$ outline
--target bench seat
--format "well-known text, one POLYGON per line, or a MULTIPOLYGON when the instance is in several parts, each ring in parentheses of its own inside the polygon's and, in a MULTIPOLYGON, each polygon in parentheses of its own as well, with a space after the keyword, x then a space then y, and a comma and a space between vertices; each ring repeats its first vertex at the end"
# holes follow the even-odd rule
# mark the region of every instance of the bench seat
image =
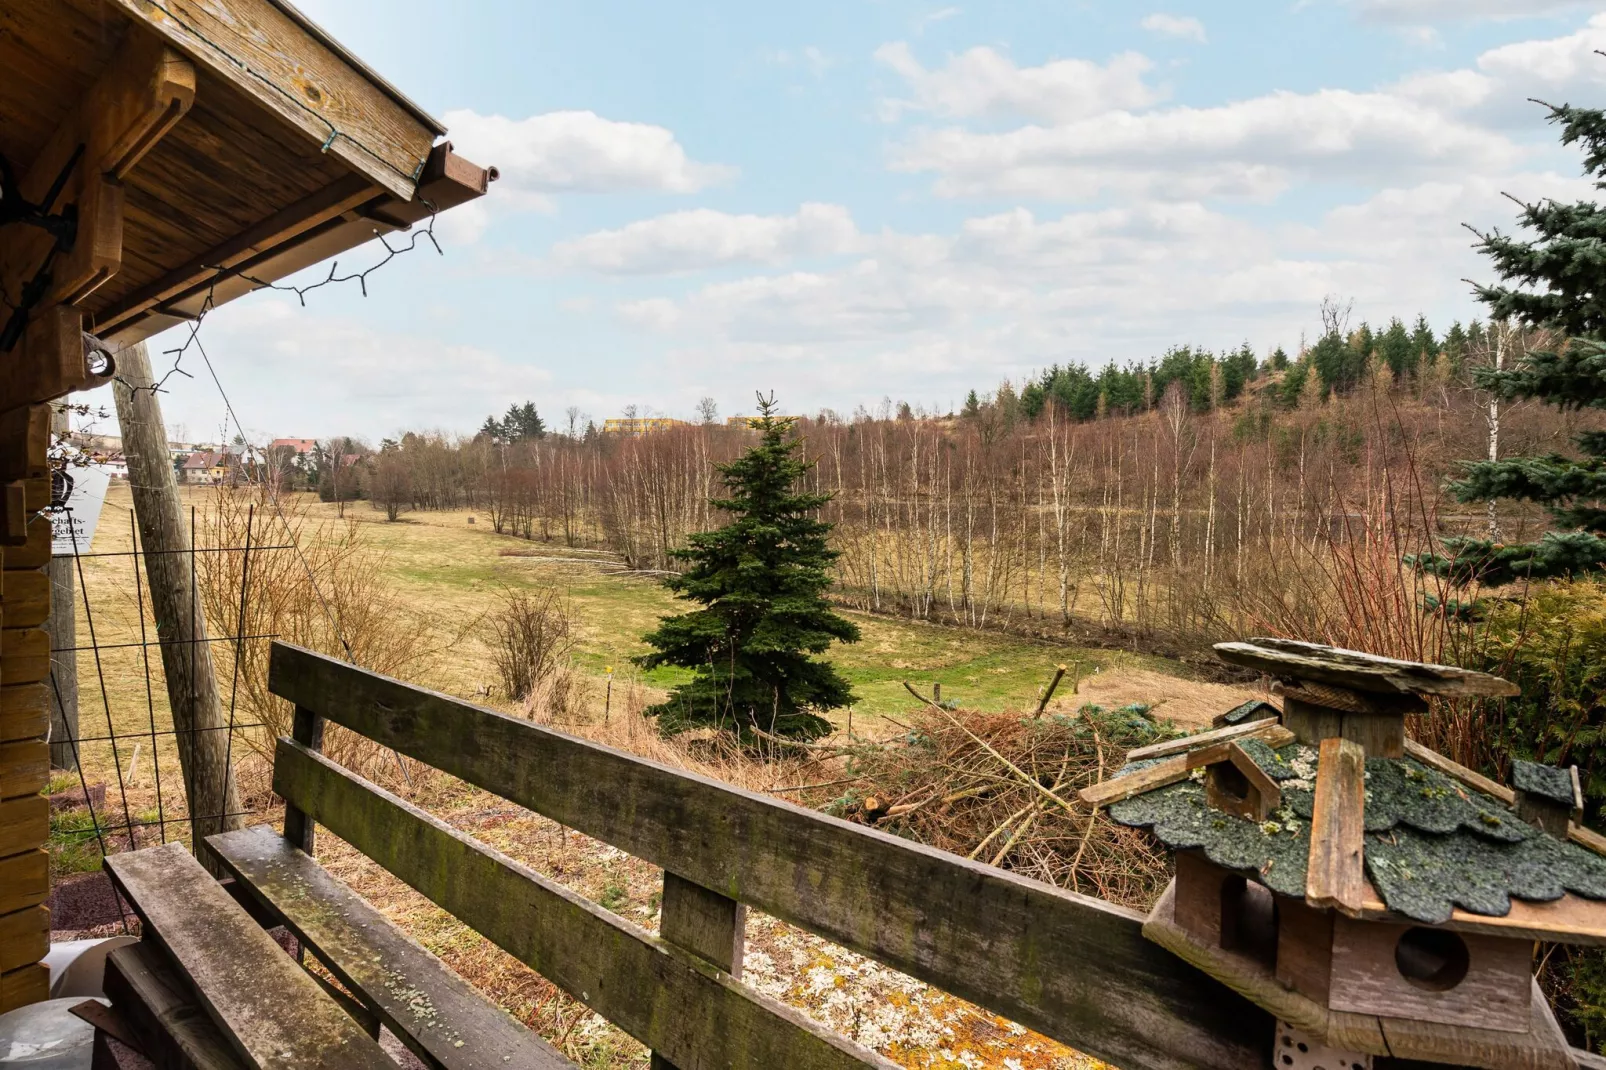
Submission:
POLYGON ((115 948, 107 958, 104 989, 118 1010, 120 1018, 132 1032, 139 1048, 156 1066, 176 1070, 246 1070, 247 1065, 200 1005, 188 983, 152 940, 115 948))
POLYGON ((451 1070, 503 1070, 510 1066, 540 1070, 572 1070, 576 1065, 534 1033, 488 1001, 435 956, 405 935, 379 912, 309 856, 266 825, 211 836, 205 843, 240 887, 280 921, 353 993, 420 1057, 451 1070))
POLYGON ((180 843, 169 844, 106 857, 104 864, 114 883, 141 919, 145 940, 159 945, 186 979, 200 1005, 248 1066, 268 1070, 395 1070, 395 1065, 373 1039, 247 913, 180 843))

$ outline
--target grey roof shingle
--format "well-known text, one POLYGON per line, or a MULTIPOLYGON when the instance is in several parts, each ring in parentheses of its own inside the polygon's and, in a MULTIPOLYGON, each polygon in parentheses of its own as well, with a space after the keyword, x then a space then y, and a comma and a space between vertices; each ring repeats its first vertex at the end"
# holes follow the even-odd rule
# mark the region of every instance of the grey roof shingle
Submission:
MULTIPOLYGON (((1365 866, 1373 885, 1389 909, 1429 925, 1448 921, 1454 908, 1491 916, 1505 916, 1512 897, 1530 901, 1551 901, 1569 892, 1591 899, 1606 899, 1606 859, 1576 844, 1552 837, 1520 820, 1509 807, 1411 759, 1373 758, 1366 761, 1365 866)), ((1276 893, 1304 897, 1317 751, 1297 742, 1276 750, 1253 738, 1240 745, 1282 789, 1282 804, 1269 820, 1258 824, 1207 806, 1201 775, 1110 805, 1110 816, 1120 824, 1148 828, 1171 849, 1202 849, 1214 863, 1255 877, 1276 893)))

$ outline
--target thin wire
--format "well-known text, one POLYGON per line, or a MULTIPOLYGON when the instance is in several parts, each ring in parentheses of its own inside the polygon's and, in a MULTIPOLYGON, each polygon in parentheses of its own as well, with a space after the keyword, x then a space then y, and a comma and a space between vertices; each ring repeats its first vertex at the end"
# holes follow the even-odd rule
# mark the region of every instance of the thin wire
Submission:
MULTIPOLYGON (((358 664, 355 654, 345 637, 330 604, 323 594, 316 577, 280 504, 276 480, 263 480, 257 485, 261 487, 287 532, 295 541, 297 555, 330 623, 336 638, 345 652, 349 664, 358 664)), ((196 346, 225 406, 228 417, 234 424, 239 435, 244 438, 243 426, 202 344, 197 339, 196 346)), ((413 782, 399 751, 390 748, 400 773, 409 790, 413 790, 413 782)))
MULTIPOLYGON (((108 852, 83 768, 79 746, 80 740, 69 730, 68 741, 72 749, 74 763, 78 773, 86 805, 91 819, 92 827, 102 858, 106 857, 108 852)), ((126 914, 123 910, 121 897, 113 885, 112 890, 118 911, 118 915, 125 934, 130 933, 126 914)), ((56 698, 57 708, 64 711, 61 692, 54 668, 51 669, 51 682, 56 698)), ((132 820, 125 808, 125 821, 132 820)), ((103 874, 104 878, 110 886, 110 877, 103 874)))
MULTIPOLYGON (((191 550, 176 549, 152 551, 146 550, 86 553, 77 556, 87 558, 114 557, 146 557, 170 554, 183 554, 223 552, 238 552, 242 547, 210 547, 191 550)), ((271 546, 253 546, 254 551, 294 549, 294 544, 284 544, 271 546)), ((130 509, 128 511, 132 516, 134 511, 130 509)))
POLYGON ((159 640, 116 644, 102 644, 98 646, 80 646, 69 648, 52 648, 51 653, 77 652, 95 649, 105 650, 138 648, 156 646, 161 647, 190 645, 202 643, 223 642, 234 642, 240 639, 268 639, 277 638, 279 633, 265 633, 256 635, 212 637, 181 640, 159 640))
MULTIPOLYGON (((156 735, 164 737, 169 736, 198 735, 209 732, 228 731, 228 725, 218 725, 189 729, 180 729, 158 730, 156 735)), ((126 740, 126 735, 113 736, 79 737, 80 742, 105 742, 113 739, 126 740)), ((236 729, 242 729, 268 727, 265 722, 241 722, 235 725, 236 729)), ((147 733, 140 731, 139 735, 143 738, 147 733)))
MULTIPOLYGON (((105 682, 103 668, 97 642, 93 617, 82 562, 74 558, 92 646, 96 646, 94 657, 99 685, 105 710, 119 792, 126 820, 129 814, 128 804, 117 742, 117 736, 105 682)), ((75 555, 77 550, 76 527, 72 524, 71 509, 67 507, 69 533, 75 555)), ((130 834, 130 850, 137 850, 137 845, 130 834)))
POLYGON ((232 776, 232 747, 236 714, 236 704, 241 662, 244 658, 245 624, 249 586, 249 572, 252 530, 254 521, 254 503, 248 506, 248 517, 243 560, 239 610, 236 630, 241 636, 236 645, 232 677, 229 714, 229 733, 226 737, 225 766, 225 776, 232 776))
MULTIPOLYGON (((144 673, 150 731, 152 760, 157 798, 158 821, 160 842, 166 844, 164 806, 160 770, 160 757, 158 747, 153 691, 151 678, 143 598, 143 584, 140 574, 140 563, 137 556, 133 559, 132 568, 136 587, 137 609, 140 625, 141 642, 140 647, 144 673)), ((138 548, 139 544, 136 518, 131 510, 129 515, 132 545, 138 548)))
POLYGON ((306 306, 306 293, 334 284, 357 281, 364 297, 368 296, 366 285, 367 276, 383 267, 397 256, 413 251, 420 237, 427 238, 438 254, 445 255, 433 232, 437 214, 436 206, 427 199, 419 199, 430 211, 428 222, 423 228, 410 230, 408 245, 391 246, 387 234, 375 228, 373 233, 387 251, 385 257, 361 272, 338 275, 338 260, 332 262, 328 275, 320 281, 304 286, 291 285, 263 280, 232 268, 229 273, 244 279, 262 289, 268 289, 296 294, 302 306, 306 306))

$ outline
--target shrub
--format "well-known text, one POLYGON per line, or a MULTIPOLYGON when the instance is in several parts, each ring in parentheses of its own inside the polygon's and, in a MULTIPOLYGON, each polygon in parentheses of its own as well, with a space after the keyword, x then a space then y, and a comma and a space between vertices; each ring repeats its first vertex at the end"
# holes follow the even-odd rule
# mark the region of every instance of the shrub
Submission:
POLYGON ((572 687, 568 663, 575 644, 571 606, 555 588, 539 587, 528 591, 505 590, 498 606, 487 618, 492 637, 493 659, 507 697, 514 702, 528 702, 543 690, 549 698, 555 688, 565 702, 572 687))

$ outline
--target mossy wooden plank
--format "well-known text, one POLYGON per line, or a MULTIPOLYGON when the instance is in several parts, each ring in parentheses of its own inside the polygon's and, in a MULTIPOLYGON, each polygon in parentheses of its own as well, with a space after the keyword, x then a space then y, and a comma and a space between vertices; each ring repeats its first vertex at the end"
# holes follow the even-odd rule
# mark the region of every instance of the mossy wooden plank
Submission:
POLYGON ((845 1070, 869 1066, 891 1070, 895 1065, 808 1020, 800 1012, 754 992, 695 956, 649 934, 292 741, 281 738, 275 758, 274 790, 400 879, 646 1045, 683 1067, 785 1067, 789 1070, 845 1070))
POLYGON ((191 988, 159 948, 148 940, 114 949, 107 958, 104 987, 116 1011, 157 1066, 179 1070, 247 1070, 248 1065, 234 1050, 200 1004, 191 988))
POLYGON ((1458 667, 1405 661, 1321 644, 1274 638, 1253 638, 1247 641, 1218 643, 1213 648, 1222 660, 1284 679, 1308 680, 1336 687, 1386 694, 1413 694, 1452 697, 1504 697, 1518 694, 1517 686, 1499 677, 1458 667))
POLYGON ((1322 740, 1313 800, 1310 853, 1307 866, 1306 903, 1317 908, 1335 908, 1344 913, 1358 917, 1365 894, 1365 800, 1366 753, 1360 744, 1337 736, 1322 740))
POLYGON ((191 983, 197 997, 248 1064, 262 1068, 395 1070, 384 1052, 229 896, 181 844, 171 843, 105 858, 105 869, 141 919, 146 939, 156 939, 191 983))
POLYGON ((348 728, 730 897, 832 940, 1106 1061, 1134 1070, 1192 1067, 1238 1070, 1266 1059, 1273 1030, 1268 1015, 1142 937, 1142 915, 761 795, 664 766, 366 671, 284 643, 274 643, 270 672, 271 690, 348 728))
POLYGON ((49 896, 49 861, 47 852, 41 848, 27 851, 0 860, 0 914, 5 914, 43 903, 49 896))
POLYGON ((1250 722, 1230 725, 1141 747, 1128 752, 1126 758, 1128 762, 1158 758, 1189 751, 1243 737, 1262 734, 1267 730, 1279 726, 1279 717, 1270 717, 1250 722))
POLYGON ((406 936, 374 908, 267 825, 208 837, 207 844, 240 886, 285 923, 304 945, 418 1054, 453 1070, 500 1070, 509 1065, 527 1068, 574 1068, 574 1064, 540 1038, 484 998, 433 955, 406 936))

